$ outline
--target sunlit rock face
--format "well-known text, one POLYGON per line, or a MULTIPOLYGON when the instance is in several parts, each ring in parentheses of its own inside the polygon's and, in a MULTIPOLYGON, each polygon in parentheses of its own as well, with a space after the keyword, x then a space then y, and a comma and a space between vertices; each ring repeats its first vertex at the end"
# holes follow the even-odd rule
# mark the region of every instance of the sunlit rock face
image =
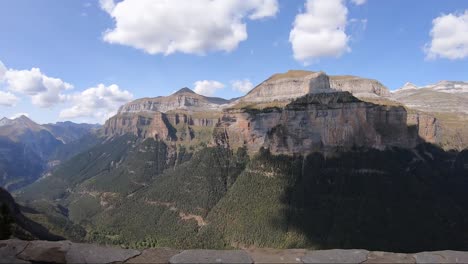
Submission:
POLYGON ((274 75, 259 85, 246 95, 239 100, 243 102, 268 102, 290 100, 309 94, 334 92, 330 87, 329 77, 325 73, 321 72, 291 71, 286 72, 288 73, 274 75))
POLYGON ((382 84, 379 81, 370 79, 353 76, 330 76, 330 87, 335 90, 342 91, 347 91, 351 93, 355 96, 359 98, 386 97, 390 97, 391 94, 389 90, 382 84))
POLYGON ((251 152, 257 151, 262 147, 268 148, 275 153, 290 154, 305 153, 329 147, 342 147, 365 146, 379 148, 390 146, 397 146, 406 147, 414 145, 416 137, 408 128, 406 110, 402 107, 395 107, 376 105, 360 101, 347 92, 336 93, 314 94, 302 97, 283 108, 274 108, 259 110, 237 110, 227 111, 220 126, 226 133, 226 145, 235 146, 246 145, 251 152))

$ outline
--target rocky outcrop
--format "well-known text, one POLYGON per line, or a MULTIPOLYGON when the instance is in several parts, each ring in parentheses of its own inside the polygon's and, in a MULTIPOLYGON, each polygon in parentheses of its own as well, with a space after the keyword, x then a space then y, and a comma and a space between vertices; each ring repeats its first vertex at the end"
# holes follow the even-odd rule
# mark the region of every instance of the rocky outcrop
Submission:
POLYGON ((439 143, 442 137, 442 133, 440 125, 438 119, 431 115, 424 113, 418 112, 416 113, 412 113, 408 114, 408 126, 413 126, 418 130, 418 135, 422 140, 426 142, 435 144, 439 143))
POLYGON ((297 249, 291 250, 269 249, 223 250, 187 250, 183 251, 168 249, 155 249, 137 250, 89 244, 74 243, 69 241, 52 242, 44 241, 24 241, 13 239, 0 241, 0 263, 123 263, 171 263, 175 264, 188 263, 307 263, 468 263, 468 252, 456 251, 444 251, 424 252, 407 254, 353 249, 311 250, 297 249))
POLYGON ((226 104, 230 101, 220 98, 207 97, 197 94, 188 88, 184 88, 171 95, 166 97, 162 96, 154 98, 145 98, 136 100, 124 105, 119 109, 118 114, 148 112, 161 112, 165 113, 172 110, 177 110, 204 111, 215 110, 219 109, 220 105, 226 104))
POLYGON ((329 147, 341 147, 364 146, 379 148, 383 148, 387 146, 395 146, 406 147, 414 145, 415 141, 408 129, 406 121, 408 116, 404 107, 395 107, 376 105, 360 101, 349 93, 344 93, 312 94, 300 98, 283 108, 270 108, 259 110, 227 110, 218 128, 221 139, 217 141, 233 147, 242 146, 247 146, 250 151, 257 152, 261 147, 268 148, 273 152, 287 154, 307 153, 312 151, 329 147))
POLYGON ((124 113, 118 114, 107 121, 103 127, 103 133, 105 137, 110 138, 127 134, 131 134, 141 138, 156 138, 168 141, 176 141, 195 140, 197 135, 198 128, 214 128, 220 119, 221 113, 212 112, 203 114, 199 113, 179 112, 161 113, 163 112, 142 112, 138 113, 124 113))
POLYGON ((378 81, 370 79, 353 76, 330 76, 330 87, 335 90, 342 91, 347 91, 351 93, 358 98, 387 97, 391 96, 390 90, 378 81))
POLYGON ((253 102, 257 103, 264 102, 282 101, 294 99, 312 93, 323 93, 334 92, 330 87, 329 77, 325 73, 321 72, 291 71, 286 72, 288 73, 274 75, 256 87, 245 96, 240 99, 241 102, 253 102))

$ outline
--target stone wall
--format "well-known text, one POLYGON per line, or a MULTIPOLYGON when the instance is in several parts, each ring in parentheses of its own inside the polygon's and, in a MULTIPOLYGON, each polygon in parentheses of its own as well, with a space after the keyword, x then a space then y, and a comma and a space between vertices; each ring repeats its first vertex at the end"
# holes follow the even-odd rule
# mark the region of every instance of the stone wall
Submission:
POLYGON ((143 250, 125 249, 118 247, 103 246, 88 244, 75 243, 68 241, 51 242, 47 241, 24 241, 13 239, 0 241, 0 263, 468 263, 468 252, 452 251, 420 252, 422 253, 407 254, 383 252, 375 252, 354 249, 344 250, 336 249, 330 250, 280 249, 215 250, 177 250, 164 248, 143 250))

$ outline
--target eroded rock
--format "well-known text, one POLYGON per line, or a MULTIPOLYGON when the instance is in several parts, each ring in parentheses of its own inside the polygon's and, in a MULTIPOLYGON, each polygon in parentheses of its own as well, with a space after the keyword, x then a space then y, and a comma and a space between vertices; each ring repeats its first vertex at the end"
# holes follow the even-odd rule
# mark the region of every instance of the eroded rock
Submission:
POLYGON ((31 241, 26 247, 17 257, 20 259, 35 262, 60 263, 66 263, 66 256, 67 252, 70 248, 72 243, 69 241, 52 242, 46 241, 31 241))
POLYGON ((274 249, 251 249, 247 251, 255 263, 302 263, 302 258, 306 255, 307 250, 303 249, 288 249, 284 250, 274 249))
POLYGON ((366 261, 369 251, 365 250, 346 250, 335 249, 331 250, 326 250, 308 251, 302 259, 303 263, 362 263, 366 261))
POLYGON ((240 264, 247 263, 253 263, 253 262, 249 255, 245 251, 241 250, 186 250, 177 255, 173 256, 170 260, 170 263, 174 264, 191 263, 236 263, 240 264))
POLYGON ((140 254, 142 252, 135 250, 129 249, 125 249, 114 247, 101 246, 90 244, 85 244, 73 243, 66 254, 66 263, 108 263, 123 262, 140 254))
POLYGON ((139 255, 126 261, 125 263, 133 263, 137 264, 152 263, 160 263, 162 264, 169 263, 170 258, 180 253, 180 250, 166 249, 148 249, 146 250, 145 250, 139 255))

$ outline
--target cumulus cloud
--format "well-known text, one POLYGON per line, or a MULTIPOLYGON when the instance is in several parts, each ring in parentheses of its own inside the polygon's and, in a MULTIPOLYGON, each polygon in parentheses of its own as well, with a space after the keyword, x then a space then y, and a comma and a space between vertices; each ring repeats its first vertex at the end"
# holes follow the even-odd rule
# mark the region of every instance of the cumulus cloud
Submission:
POLYGON ((302 62, 307 63, 322 57, 339 57, 345 53, 350 51, 348 44, 349 38, 345 31, 347 23, 348 10, 343 0, 307 0, 305 7, 305 12, 301 13, 296 16, 293 28, 290 33, 289 41, 291 42, 295 59, 302 62))
POLYGON ((254 87, 253 83, 249 80, 247 79, 243 79, 245 80, 236 80, 231 82, 231 83, 233 90, 238 91, 242 93, 246 93, 253 89, 254 87))
POLYGON ((7 69, 3 63, 2 62, 1 60, 0 63, 0 81, 3 80, 4 76, 7 71, 7 69))
POLYGON ((366 0, 351 0, 352 3, 356 5, 362 5, 366 3, 368 1, 366 0))
POLYGON ((19 100, 20 99, 10 92, 8 92, 0 91, 0 106, 4 106, 9 107, 15 106, 19 100))
POLYGON ((40 107, 50 107, 64 100, 64 96, 61 92, 74 88, 71 84, 65 82, 60 79, 49 77, 41 72, 40 68, 33 68, 30 70, 23 70, 7 69, 2 64, 0 67, 0 73, 1 79, 6 83, 7 89, 14 93, 29 95, 33 104, 40 107))
POLYGON ((107 12, 115 21, 115 28, 107 30, 102 38, 109 43, 130 46, 144 51, 150 54, 162 54, 169 55, 177 52, 202 55, 208 52, 221 51, 229 52, 237 48, 239 43, 247 39, 247 21, 260 19, 275 16, 278 11, 278 0, 189 0, 166 0, 162 1, 146 0, 124 0, 117 3, 111 0, 100 0, 101 8, 107 12))
POLYGON ((431 42, 425 45, 425 50, 428 59, 445 58, 452 60, 463 59, 468 57, 468 10, 465 10, 465 12, 461 14, 451 14, 439 16, 432 21, 433 26, 430 35, 432 38, 431 42))
POLYGON ((198 81, 194 83, 194 91, 199 94, 206 96, 210 96, 214 95, 217 91, 222 89, 226 86, 224 84, 217 81, 209 80, 201 80, 203 81, 198 81))
POLYGON ((114 0, 99 0, 100 7, 105 11, 108 13, 111 13, 115 7, 115 3, 114 0))
POLYGON ((133 99, 133 94, 126 90, 122 90, 116 85, 105 86, 104 84, 99 84, 97 87, 93 87, 78 93, 68 96, 68 100, 72 103, 72 106, 61 111, 59 115, 60 119, 76 119, 80 118, 86 120, 90 120, 102 122, 114 115, 121 105, 133 99))

